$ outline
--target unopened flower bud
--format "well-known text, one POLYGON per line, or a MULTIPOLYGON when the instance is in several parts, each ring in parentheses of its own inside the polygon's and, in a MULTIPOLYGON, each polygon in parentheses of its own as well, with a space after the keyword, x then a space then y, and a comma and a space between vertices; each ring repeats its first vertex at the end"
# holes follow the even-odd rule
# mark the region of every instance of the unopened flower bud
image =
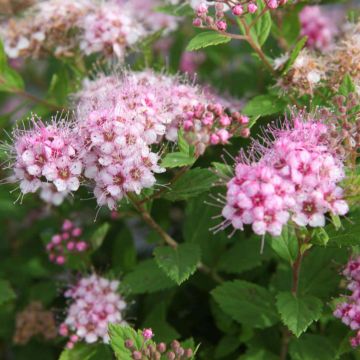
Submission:
POLYGON ((133 340, 129 339, 128 338, 125 342, 125 347, 129 349, 132 349, 134 345, 134 344, 133 340))
POLYGON ((197 27, 201 27, 202 25, 202 20, 199 18, 195 18, 193 21, 193 26, 197 27))
POLYGON ((235 16, 239 16, 243 14, 244 11, 242 6, 239 4, 237 5, 232 8, 232 12, 235 16))
POLYGON ((163 343, 159 343, 157 346, 157 350, 161 353, 164 353, 166 350, 166 344, 162 342, 163 343))
POLYGON ((189 348, 190 349, 186 349, 185 352, 185 357, 190 359, 193 355, 193 350, 189 348))
POLYGON ((174 352, 170 352, 168 353, 167 354, 167 359, 170 360, 175 360, 176 356, 174 352))
POLYGON ((257 10, 257 5, 254 3, 249 3, 247 8, 249 13, 255 13, 257 10))
POLYGON ((173 340, 171 344, 171 348, 175 351, 180 348, 181 345, 180 344, 177 340, 173 340))
POLYGON ((144 329, 142 332, 142 334, 145 340, 149 340, 154 336, 153 332, 151 328, 147 328, 149 329, 144 329))
POLYGON ((227 23, 225 21, 221 20, 216 22, 216 26, 219 31, 226 31, 227 27, 227 23))
POLYGON ((141 360, 142 358, 142 353, 139 351, 134 351, 132 354, 132 356, 133 360, 141 360))

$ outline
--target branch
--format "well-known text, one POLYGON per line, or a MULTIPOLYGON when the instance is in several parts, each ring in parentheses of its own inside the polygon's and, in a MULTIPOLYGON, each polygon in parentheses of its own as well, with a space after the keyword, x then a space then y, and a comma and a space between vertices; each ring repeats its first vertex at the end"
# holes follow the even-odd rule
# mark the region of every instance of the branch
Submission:
MULTIPOLYGON (((143 205, 143 204, 137 201, 133 194, 128 193, 127 195, 130 200, 145 222, 160 235, 164 242, 173 248, 176 249, 179 244, 166 232, 162 229, 160 225, 154 220, 143 205)), ((219 274, 203 263, 199 262, 197 266, 198 270, 199 270, 205 274, 209 275, 215 282, 220 283, 224 281, 219 274)))

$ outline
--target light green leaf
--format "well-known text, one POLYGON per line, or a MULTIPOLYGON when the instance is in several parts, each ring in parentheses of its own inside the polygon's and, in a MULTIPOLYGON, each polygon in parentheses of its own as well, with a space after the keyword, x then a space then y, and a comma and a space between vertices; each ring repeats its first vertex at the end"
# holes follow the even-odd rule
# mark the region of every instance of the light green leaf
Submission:
POLYGON ((168 168, 172 168, 186 166, 190 166, 194 163, 196 159, 193 157, 189 155, 182 152, 174 152, 166 155, 164 159, 162 160, 161 165, 163 167, 168 168))
POLYGON ((225 282, 212 291, 212 295, 223 311, 237 321, 246 325, 259 328, 265 328, 274 325, 278 320, 278 316, 275 307, 274 298, 268 290, 258 285, 246 281, 238 280, 225 282))
POLYGON ((17 92, 23 90, 25 86, 22 78, 20 74, 18 73, 13 69, 7 66, 6 66, 4 70, 0 75, 0 91, 9 92, 17 92))
POLYGON ((234 175, 234 170, 232 166, 223 163, 213 162, 211 164, 214 168, 216 173, 218 174, 221 179, 221 177, 228 178, 232 178, 234 175))
POLYGON ((267 95, 260 95, 253 98, 246 104, 242 112, 246 115, 251 116, 261 116, 270 115, 284 111, 284 110, 287 105, 285 101, 274 95, 269 94, 267 95))
POLYGON ((305 36, 299 40, 294 47, 294 48, 291 53, 289 59, 286 63, 283 70, 282 75, 285 75, 291 68, 298 56, 301 51, 305 45, 307 41, 307 36, 305 36))
POLYGON ((298 255, 299 248, 297 239, 294 228, 289 225, 283 227, 282 234, 277 237, 271 237, 270 243, 273 250, 282 258, 287 261, 291 264, 295 261, 298 255))
POLYGON ((118 360, 131 360, 132 358, 131 351, 125 347, 125 340, 132 340, 136 349, 139 350, 141 349, 144 341, 140 331, 136 332, 134 329, 129 326, 116 324, 110 324, 109 326, 110 344, 118 360))
POLYGON ((155 259, 160 268, 164 271, 166 275, 173 280, 179 285, 185 281, 195 272, 201 257, 200 251, 200 247, 196 244, 184 243, 186 244, 181 244, 174 248, 168 246, 158 247, 154 250, 155 259))
POLYGON ((90 238, 90 242, 93 250, 97 250, 102 244, 110 228, 110 226, 108 223, 104 223, 96 230, 90 238))
POLYGON ((65 349, 61 354, 59 360, 80 360, 78 359, 85 360, 112 360, 113 358, 112 351, 108 345, 99 344, 93 345, 81 343, 77 343, 73 349, 65 349))
POLYGON ((294 339, 290 344, 289 350, 292 360, 331 360, 336 359, 336 352, 331 342, 326 338, 322 336, 306 334, 299 339, 294 339))
POLYGON ((136 266, 134 270, 130 273, 126 275, 122 283, 121 282, 121 287, 124 291, 128 290, 133 294, 151 293, 165 289, 170 288, 177 284, 169 278, 158 266, 154 260, 146 260, 136 266))
POLYGON ((326 246, 329 240, 329 237, 325 229, 323 228, 314 228, 312 232, 311 243, 314 244, 322 246, 326 246))
POLYGON ((222 35, 215 31, 205 31, 207 32, 202 32, 198 34, 193 38, 190 41, 186 49, 186 51, 192 51, 196 50, 210 46, 213 46, 230 42, 231 38, 228 36, 222 35))
POLYGON ((308 295, 295 297, 291 292, 280 292, 276 298, 276 305, 282 321, 292 332, 295 336, 299 337, 313 322, 318 320, 322 312, 322 304, 321 300, 313 296, 308 295))
POLYGON ((184 3, 183 4, 177 5, 170 5, 172 4, 161 6, 154 9, 158 12, 163 13, 174 16, 194 16, 194 11, 188 4, 184 3))
POLYGON ((183 175, 171 186, 171 190, 164 193, 163 197, 168 200, 174 201, 179 200, 185 200, 197 196, 213 187, 215 182, 219 178, 214 173, 207 169, 196 168, 188 171, 183 175))
POLYGON ((15 293, 12 288, 10 284, 7 280, 4 280, 0 279, 0 306, 6 303, 15 299, 16 297, 15 293))
POLYGON ((351 93, 355 93, 356 91, 356 87, 350 75, 348 74, 346 74, 343 79, 338 91, 340 95, 347 96, 351 93))

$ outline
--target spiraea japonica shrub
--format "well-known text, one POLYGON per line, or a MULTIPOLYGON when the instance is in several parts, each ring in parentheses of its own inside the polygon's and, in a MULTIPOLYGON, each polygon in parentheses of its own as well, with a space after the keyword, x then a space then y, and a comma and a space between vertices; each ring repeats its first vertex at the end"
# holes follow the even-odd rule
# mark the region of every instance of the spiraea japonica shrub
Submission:
POLYGON ((0 153, 1 159, 0 218, 2 233, 0 244, 0 358, 6 360, 186 360, 355 360, 359 358, 360 335, 360 159, 360 6, 354 1, 236 0, 89 0, 73 1, 46 0, 4 1, 0 10, 0 153))

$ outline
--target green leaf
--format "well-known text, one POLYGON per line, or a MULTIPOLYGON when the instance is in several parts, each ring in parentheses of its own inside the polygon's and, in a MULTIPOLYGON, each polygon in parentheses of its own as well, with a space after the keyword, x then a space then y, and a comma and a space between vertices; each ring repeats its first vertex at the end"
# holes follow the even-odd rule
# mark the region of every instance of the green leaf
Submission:
POLYGON ((296 297, 290 292, 280 292, 276 298, 276 305, 282 321, 292 332, 298 338, 310 325, 312 323, 320 318, 322 311, 322 301, 313 296, 300 296, 296 297))
POLYGON ((264 260, 268 259, 267 253, 261 254, 260 250, 261 244, 259 237, 253 236, 249 239, 242 239, 238 240, 235 244, 222 255, 219 261, 218 268, 220 270, 232 274, 239 274, 245 271, 247 271, 261 265, 264 260))
POLYGON ((322 336, 306 334, 299 339, 295 339, 290 343, 289 350, 292 360, 331 360, 336 359, 336 352, 331 342, 326 338, 322 336))
POLYGON ((184 136, 184 131, 181 127, 178 132, 178 145, 180 152, 186 154, 186 155, 190 155, 190 146, 188 142, 186 140, 184 136))
POLYGON ((180 200, 186 200, 192 197, 197 196, 213 187, 215 181, 219 179, 214 173, 207 169, 195 168, 196 169, 189 170, 183 175, 171 186, 171 190, 164 193, 163 198, 173 201, 180 200))
POLYGON ((273 250, 282 258, 292 264, 294 263, 298 255, 299 250, 298 241, 295 232, 294 228, 289 225, 284 227, 280 236, 276 237, 271 237, 270 243, 273 250))
POLYGON ((239 336, 235 335, 226 335, 221 338, 215 349, 215 353, 214 354, 216 359, 225 357, 231 354, 240 346, 241 342, 239 336))
POLYGON ((351 212, 343 222, 341 228, 337 230, 332 223, 325 227, 325 231, 326 231, 329 237, 329 245, 336 245, 339 247, 343 247, 360 245, 360 239, 359 235, 360 231, 360 209, 351 212))
POLYGON ((306 43, 308 39, 306 35, 305 37, 301 38, 296 44, 290 55, 289 59, 286 63, 283 70, 282 75, 285 75, 291 68, 298 56, 301 50, 302 50, 306 43))
POLYGON ((81 343, 77 343, 73 349, 65 349, 61 354, 59 360, 80 360, 78 359, 85 360, 112 360, 113 356, 110 348, 108 345, 100 344, 92 345, 81 343))
MULTIPOLYGON (((256 23, 251 27, 250 31, 250 35, 255 42, 259 46, 263 45, 269 36, 272 24, 271 16, 269 10, 264 13, 261 17, 257 19, 257 16, 262 12, 265 6, 264 2, 261 0, 257 0, 258 11, 254 14, 248 14, 242 17, 243 21, 245 21, 248 26, 256 19, 256 23)), ((246 36, 246 31, 241 21, 237 18, 238 25, 242 33, 246 36)))
POLYGON ((158 266, 154 260, 146 260, 136 266, 134 270, 130 273, 126 275, 121 285, 121 289, 128 290, 133 294, 151 293, 165 289, 170 288, 177 284, 169 278, 158 266))
POLYGON ((284 110, 287 105, 285 101, 274 95, 269 94, 265 95, 260 95, 253 98, 246 104, 242 112, 246 115, 251 116, 261 116, 270 115, 284 111, 284 110))
POLYGON ((274 298, 268 290, 258 285, 246 281, 238 280, 225 282, 212 291, 212 295, 223 311, 237 321, 246 325, 259 328, 265 328, 274 325, 278 320, 278 316, 274 304, 274 298))
POLYGON ((252 349, 245 354, 246 355, 240 356, 241 357, 237 360, 277 360, 280 358, 278 357, 277 357, 272 353, 264 349, 252 349))
POLYGON ((144 340, 140 331, 136 332, 134 329, 129 326, 122 325, 116 324, 110 324, 109 326, 110 344, 118 360, 131 360, 132 358, 131 351, 125 347, 125 341, 129 339, 133 341, 134 346, 137 350, 141 350, 144 340))
POLYGON ((221 231, 219 233, 215 234, 209 229, 220 222, 216 220, 211 219, 220 213, 221 210, 214 206, 209 206, 204 202, 209 201, 209 195, 206 193, 199 197, 193 198, 187 202, 185 214, 185 220, 183 228, 183 234, 186 242, 199 244, 201 248, 202 261, 211 267, 215 267, 223 251, 224 251, 229 240, 225 233, 221 231))
POLYGON ((329 237, 325 229, 323 228, 314 228, 312 232, 311 241, 312 244, 314 244, 322 246, 326 246, 329 240, 329 237))
POLYGON ((348 74, 346 74, 343 79, 338 91, 340 95, 347 96, 351 93, 355 93, 356 91, 356 87, 350 75, 348 74))
POLYGON ((7 60, 3 44, 0 38, 0 74, 2 74, 4 72, 7 65, 7 60))
POLYGON ((228 178, 232 178, 234 175, 234 170, 232 166, 223 163, 213 162, 210 164, 214 167, 215 171, 219 176, 220 177, 228 178))
POLYGON ((171 5, 171 4, 154 8, 158 12, 163 13, 174 16, 194 16, 194 10, 188 4, 182 3, 184 4, 176 5, 171 5))
POLYGON ((0 306, 6 303, 15 299, 16 297, 16 295, 12 288, 10 284, 7 280, 4 280, 0 279, 0 306))
POLYGON ((133 238, 131 233, 127 227, 124 227, 116 236, 114 240, 113 246, 112 257, 113 270, 117 272, 127 272, 134 269, 136 264, 136 260, 137 254, 133 238))
POLYGON ((215 31, 205 31, 207 32, 202 32, 198 34, 193 38, 190 41, 186 49, 186 51, 192 51, 196 50, 210 46, 213 46, 230 42, 231 38, 228 36, 222 35, 215 31))
POLYGON ((185 154, 181 152, 174 152, 166 155, 162 161, 161 164, 162 167, 169 168, 179 167, 186 166, 190 166, 194 163, 196 159, 193 157, 187 154, 185 154))
POLYGON ((22 78, 20 74, 18 73, 13 69, 7 66, 6 66, 4 70, 0 75, 0 91, 9 92, 17 92, 23 90, 25 86, 22 78))
POLYGON ((102 244, 109 230, 110 226, 108 223, 104 223, 96 230, 90 238, 90 242, 93 250, 97 250, 102 244))
POLYGON ((167 309, 168 303, 165 301, 160 301, 155 304, 151 311, 147 312, 147 316, 143 324, 142 323, 142 328, 151 328, 155 335, 154 340, 157 342, 161 341, 167 343, 171 341, 180 337, 180 335, 175 328, 168 323, 166 317, 167 313, 167 309))
POLYGON ((154 250, 155 259, 160 268, 162 269, 169 278, 173 280, 179 285, 185 281, 195 272, 201 257, 200 252, 200 247, 196 244, 184 243, 186 244, 181 244, 174 248, 168 246, 158 247, 154 250))

